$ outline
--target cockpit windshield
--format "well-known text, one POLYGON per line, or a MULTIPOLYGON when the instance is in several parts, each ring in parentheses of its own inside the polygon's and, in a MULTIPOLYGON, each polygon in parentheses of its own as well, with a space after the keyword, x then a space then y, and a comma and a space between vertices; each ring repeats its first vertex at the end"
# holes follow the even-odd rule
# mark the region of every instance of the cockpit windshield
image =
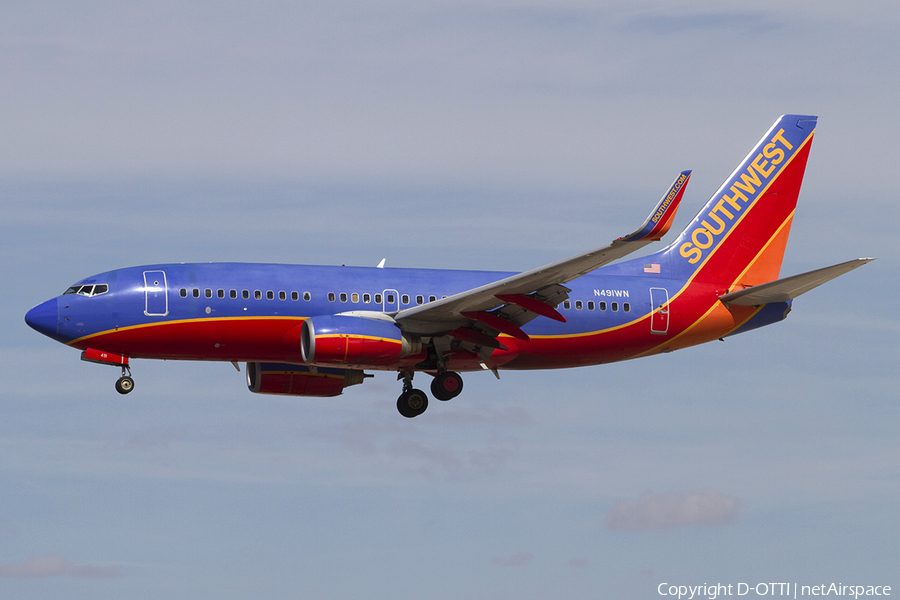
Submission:
POLYGON ((90 284, 88 285, 76 285, 68 288, 63 295, 74 294, 86 296, 96 296, 108 292, 108 284, 90 284))

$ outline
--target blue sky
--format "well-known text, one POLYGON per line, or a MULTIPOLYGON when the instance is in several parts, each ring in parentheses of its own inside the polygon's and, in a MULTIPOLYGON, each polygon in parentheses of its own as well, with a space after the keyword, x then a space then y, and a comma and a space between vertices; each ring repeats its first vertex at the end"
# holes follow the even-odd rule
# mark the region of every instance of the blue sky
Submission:
POLYGON ((7 290, 0 303, 6 333, 0 342, 0 596, 20 598, 532 598, 565 597, 654 598, 659 584, 786 582, 900 586, 898 563, 900 464, 897 285, 895 170, 898 163, 898 8, 888 1, 814 8, 808 3, 629 2, 331 3, 81 3, 41 1, 0 6, 0 249, 7 290), (253 396, 231 365, 135 361, 136 391, 126 398, 114 393, 115 370, 79 361, 77 353, 26 328, 24 312, 85 276, 117 267, 171 261, 255 261, 393 266, 525 270, 601 244, 635 229, 680 169, 695 169, 674 228, 683 228, 779 114, 817 113, 819 124, 782 272, 785 276, 866 255, 880 259, 798 299, 786 322, 717 343, 633 362, 562 371, 468 375, 464 395, 409 422, 396 414, 397 381, 384 373, 334 400, 253 396))

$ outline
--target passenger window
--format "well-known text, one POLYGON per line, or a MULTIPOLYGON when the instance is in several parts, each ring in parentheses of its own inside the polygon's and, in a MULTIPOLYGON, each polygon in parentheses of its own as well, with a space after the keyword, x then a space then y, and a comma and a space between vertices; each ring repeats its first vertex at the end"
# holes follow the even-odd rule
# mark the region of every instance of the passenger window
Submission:
POLYGON ((200 291, 198 288, 194 288, 192 291, 192 296, 195 298, 199 298, 200 296, 200 291))
POLYGON ((311 299, 311 294, 308 292, 304 292, 303 297, 304 301, 310 301, 311 299))
POLYGON ((618 310, 618 303, 614 302, 612 303, 611 304, 611 309, 612 311, 617 312, 618 310))
POLYGON ((581 300, 575 302, 575 306, 576 310, 582 310, 583 308, 583 304, 581 300))
POLYGON ((364 293, 363 296, 363 302, 366 303, 370 303, 371 299, 371 298, 370 294, 366 293, 364 293))
POLYGON ((273 300, 275 296, 274 297, 274 293, 272 290, 268 290, 266 293, 266 298, 269 300, 273 300))
POLYGON ((395 301, 395 296, 392 294, 388 294, 387 297, 386 303, 391 304, 393 304, 395 301))
POLYGON ((212 296, 212 290, 208 288, 206 289, 205 290, 205 297, 207 298, 211 298, 212 296))
POLYGON ((341 293, 340 294, 340 301, 343 302, 347 302, 347 294, 343 292, 341 293))
POLYGON ((218 289, 217 292, 217 297, 221 299, 225 298, 225 290, 223 289, 218 289))
POLYGON ((587 304, 587 309, 593 311, 595 308, 595 304, 593 301, 589 301, 587 304))
POLYGON ((292 291, 291 293, 291 297, 292 301, 298 301, 299 299, 299 293, 296 291, 292 291))
POLYGON ((571 303, 569 300, 565 300, 563 303, 563 307, 567 310, 571 308, 571 303))
POLYGON ((237 297, 237 290, 235 289, 231 289, 229 294, 231 299, 236 299, 237 297))
POLYGON ((429 302, 433 302, 436 301, 436 296, 432 295, 430 295, 429 298, 429 302))
POLYGON ((623 307, 624 312, 630 312, 630 305, 629 303, 625 303, 624 302, 623 307))
POLYGON ((380 294, 375 294, 375 303, 378 304, 382 304, 382 295, 380 294))
POLYGON ((351 301, 354 303, 358 303, 359 301, 359 294, 357 293, 352 293, 351 296, 351 301))
POLYGON ((283 300, 282 301, 286 300, 287 296, 285 291, 279 291, 278 297, 279 295, 279 300, 283 300))
POLYGON ((185 288, 181 288, 180 291, 180 295, 182 298, 186 298, 187 296, 187 289, 185 288))
POLYGON ((401 296, 401 300, 402 304, 407 305, 409 304, 409 295, 405 294, 401 296))
POLYGON ((416 298, 416 304, 420 305, 424 303, 424 297, 421 295, 417 295, 416 298))
POLYGON ((333 292, 329 292, 327 296, 329 302, 334 302, 335 300, 335 295, 333 292))
POLYGON ((249 290, 245 289, 243 290, 242 291, 242 298, 245 299, 249 299, 250 297, 249 290))
POLYGON ((258 300, 262 299, 262 294, 261 290, 255 290, 254 293, 254 298, 258 300))

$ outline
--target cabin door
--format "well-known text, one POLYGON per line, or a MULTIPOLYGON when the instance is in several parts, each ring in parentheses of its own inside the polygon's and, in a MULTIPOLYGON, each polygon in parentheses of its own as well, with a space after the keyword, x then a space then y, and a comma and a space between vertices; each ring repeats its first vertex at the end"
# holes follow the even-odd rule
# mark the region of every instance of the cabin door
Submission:
POLYGON ((167 285, 165 272, 160 270, 144 272, 145 307, 144 314, 147 316, 164 316, 168 315, 167 285))
POLYGON ((669 326, 669 299, 667 290, 664 288, 650 288, 651 302, 651 324, 650 322, 651 333, 658 334, 666 334, 669 326))

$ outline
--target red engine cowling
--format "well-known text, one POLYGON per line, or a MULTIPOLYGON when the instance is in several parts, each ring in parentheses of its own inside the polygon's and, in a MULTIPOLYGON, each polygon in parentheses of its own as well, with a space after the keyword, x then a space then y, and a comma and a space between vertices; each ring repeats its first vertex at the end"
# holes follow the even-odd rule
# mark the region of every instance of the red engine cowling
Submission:
POLYGON ((345 315, 321 315, 304 320, 301 331, 301 355, 305 363, 314 364, 335 364, 365 367, 381 367, 394 365, 400 358, 421 352, 421 339, 404 335, 392 320, 345 315))
POLYGON ((260 363, 247 363, 247 384, 251 392, 263 394, 328 397, 340 395, 345 387, 362 383, 365 376, 361 370, 322 368, 312 368, 307 366, 275 363, 260 363))

